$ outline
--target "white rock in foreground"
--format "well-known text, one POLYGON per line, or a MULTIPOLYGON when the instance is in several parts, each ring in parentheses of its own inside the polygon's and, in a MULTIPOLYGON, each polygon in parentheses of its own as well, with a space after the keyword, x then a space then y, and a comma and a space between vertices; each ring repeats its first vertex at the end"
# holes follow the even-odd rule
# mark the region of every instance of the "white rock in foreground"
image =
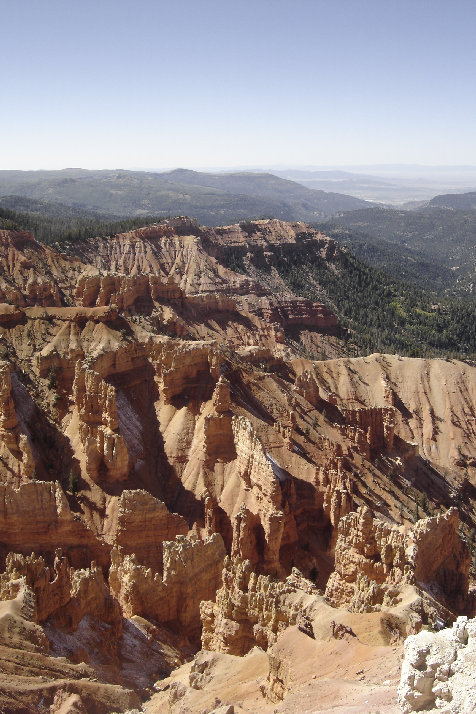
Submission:
POLYGON ((452 627, 436 633, 423 631, 406 639, 404 647, 404 657, 398 694, 399 704, 405 713, 417 711, 436 712, 443 714, 476 714, 476 619, 469 619, 465 617, 459 617, 452 627))

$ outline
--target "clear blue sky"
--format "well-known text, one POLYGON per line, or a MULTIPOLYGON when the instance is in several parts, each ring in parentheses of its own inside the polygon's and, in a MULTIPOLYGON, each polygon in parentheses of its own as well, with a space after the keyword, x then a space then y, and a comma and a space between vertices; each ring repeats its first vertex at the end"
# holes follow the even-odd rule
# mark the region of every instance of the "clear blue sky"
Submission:
POLYGON ((269 165, 326 165, 384 163, 476 164, 476 3, 472 0, 249 0, 233 3, 226 0, 0 0, 2 31, 0 71, 0 168, 32 169, 77 166, 88 168, 248 166, 269 165))

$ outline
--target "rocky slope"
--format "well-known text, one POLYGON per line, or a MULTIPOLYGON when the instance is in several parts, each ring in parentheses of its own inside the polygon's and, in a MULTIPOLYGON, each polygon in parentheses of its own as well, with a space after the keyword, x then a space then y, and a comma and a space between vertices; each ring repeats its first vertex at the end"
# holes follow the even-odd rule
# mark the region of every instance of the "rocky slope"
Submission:
POLYGON ((395 711, 399 653, 405 636, 475 612, 470 567, 476 517, 476 367, 456 361, 406 359, 390 355, 310 361, 295 354, 289 334, 302 333, 339 355, 339 319, 328 307, 286 293, 274 294, 262 283, 230 268, 245 253, 248 262, 272 270, 276 256, 306 245, 331 264, 339 246, 304 225, 270 220, 206 230, 188 219, 177 219, 124 234, 70 245, 62 255, 27 236, 4 231, 0 235, 1 292, 0 346, 0 703, 2 711, 95 712, 124 711, 144 705, 151 711, 211 711, 224 704, 241 711, 281 707, 306 712, 302 690, 309 685, 330 709, 333 700, 326 689, 330 663, 339 676, 342 707, 369 695, 382 711, 395 711), (301 647, 312 660, 327 652, 320 674, 295 660, 301 647), (376 661, 388 658, 390 683, 378 676, 376 661), (359 695, 355 688, 360 676, 375 678, 359 695), (225 667, 237 681, 234 689, 223 675, 225 667))

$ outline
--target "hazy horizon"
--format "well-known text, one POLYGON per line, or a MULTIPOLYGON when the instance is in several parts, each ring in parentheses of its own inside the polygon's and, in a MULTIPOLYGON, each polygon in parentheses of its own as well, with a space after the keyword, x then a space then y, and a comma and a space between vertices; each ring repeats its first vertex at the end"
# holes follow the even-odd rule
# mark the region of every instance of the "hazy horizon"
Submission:
POLYGON ((410 163, 392 164, 331 164, 323 165, 290 163, 286 164, 277 163, 272 165, 246 165, 234 164, 226 165, 186 166, 179 164, 161 167, 149 166, 130 166, 114 165, 97 167, 65 165, 52 168, 43 167, 18 169, 10 167, 0 168, 0 171, 34 171, 38 172, 45 171, 62 171, 73 170, 96 171, 112 171, 116 170, 146 172, 170 172, 178 170, 187 170, 201 172, 236 172, 240 171, 259 172, 269 172, 281 170, 326 171, 346 171, 358 173, 369 170, 396 172, 403 170, 426 170, 446 172, 450 170, 465 171, 476 171, 476 164, 414 164, 410 163))

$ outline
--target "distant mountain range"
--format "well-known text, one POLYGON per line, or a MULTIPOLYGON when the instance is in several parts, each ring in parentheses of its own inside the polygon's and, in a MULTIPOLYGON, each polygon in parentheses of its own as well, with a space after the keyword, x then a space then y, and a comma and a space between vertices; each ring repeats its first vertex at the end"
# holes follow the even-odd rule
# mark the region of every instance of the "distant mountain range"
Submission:
POLYGON ((273 217, 285 220, 313 221, 339 212, 368 207, 368 202, 346 195, 307 188, 295 182, 266 173, 233 173, 213 174, 180 169, 164 173, 116 170, 90 171, 79 169, 67 169, 59 171, 0 171, 0 196, 18 196, 44 202, 59 203, 89 212, 95 212, 109 216, 174 215, 183 214, 197 218, 201 223, 212 226, 257 217, 273 217))

